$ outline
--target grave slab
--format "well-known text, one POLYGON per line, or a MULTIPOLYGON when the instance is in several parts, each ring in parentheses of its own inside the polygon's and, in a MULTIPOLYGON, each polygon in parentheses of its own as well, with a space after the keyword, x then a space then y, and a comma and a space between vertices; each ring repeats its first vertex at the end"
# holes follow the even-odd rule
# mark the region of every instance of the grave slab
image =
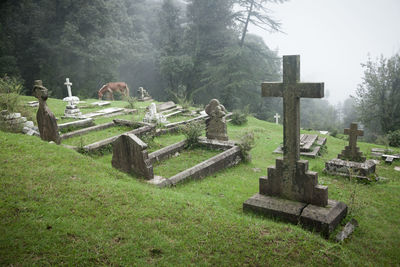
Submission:
POLYGON ((157 112, 162 112, 167 110, 172 109, 176 107, 176 104, 172 101, 167 101, 169 102, 165 102, 157 105, 156 104, 157 112))
POLYGON ((356 178, 361 179, 371 180, 370 176, 371 177, 375 176, 376 163, 372 160, 368 160, 364 162, 358 162, 348 161, 340 159, 333 159, 325 163, 325 172, 333 175, 337 175, 349 177, 351 173, 351 175, 356 178))
POLYGON ((65 128, 74 127, 81 128, 85 127, 89 127, 94 125, 94 121, 92 118, 88 118, 86 119, 69 122, 62 124, 58 124, 59 131, 60 130, 65 128))
POLYGON ((90 104, 93 106, 100 106, 98 107, 106 106, 111 104, 111 102, 107 101, 97 101, 90 104))
MULTIPOLYGON (((327 138, 325 137, 320 137, 316 135, 301 134, 300 137, 300 155, 303 156, 314 158, 318 156, 322 146, 326 144, 327 138)), ((282 145, 279 145, 273 152, 278 154, 282 154, 283 152, 282 145)))

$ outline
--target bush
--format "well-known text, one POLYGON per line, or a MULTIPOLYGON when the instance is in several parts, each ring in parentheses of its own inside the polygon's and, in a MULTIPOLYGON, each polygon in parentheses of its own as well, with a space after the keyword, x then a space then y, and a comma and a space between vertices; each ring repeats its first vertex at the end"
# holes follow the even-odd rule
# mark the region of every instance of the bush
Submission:
POLYGON ((195 123, 190 123, 180 127, 181 132, 185 135, 186 139, 186 145, 188 148, 192 148, 197 146, 199 142, 198 139, 201 135, 203 130, 203 124, 202 124, 198 122, 193 122, 195 123))
POLYGON ((393 132, 389 132, 389 135, 388 133, 387 137, 389 141, 389 145, 395 147, 400 147, 400 129, 398 130, 397 130, 393 132))
POLYGON ((237 125, 242 125, 248 122, 247 117, 249 113, 248 109, 249 109, 247 105, 243 110, 234 110, 231 116, 231 120, 232 124, 237 125))
POLYGON ((6 74, 4 77, 0 78, 0 109, 3 110, 8 110, 10 113, 14 112, 18 109, 19 105, 19 99, 20 93, 22 89, 22 81, 15 77, 8 77, 6 74))
POLYGON ((238 145, 241 151, 242 157, 244 162, 251 162, 251 158, 250 151, 254 146, 255 143, 254 138, 254 134, 251 130, 250 132, 246 132, 245 134, 241 136, 240 141, 238 145))

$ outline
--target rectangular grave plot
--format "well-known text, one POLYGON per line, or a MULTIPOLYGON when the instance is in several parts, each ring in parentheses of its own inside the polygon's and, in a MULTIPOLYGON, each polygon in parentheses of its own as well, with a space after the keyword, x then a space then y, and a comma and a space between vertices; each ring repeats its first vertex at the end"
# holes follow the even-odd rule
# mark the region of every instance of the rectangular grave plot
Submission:
POLYGON ((152 153, 156 151, 164 148, 179 142, 185 139, 184 135, 178 132, 176 133, 167 133, 162 135, 156 136, 146 135, 141 137, 142 140, 148 145, 147 149, 148 153, 152 153))
POLYGON ((185 140, 149 154, 149 159, 152 163, 154 168, 154 179, 148 181, 150 183, 162 187, 170 186, 191 179, 201 179, 221 170, 238 164, 241 160, 240 148, 230 141, 224 142, 200 138, 200 143, 198 147, 193 149, 185 149, 185 140))

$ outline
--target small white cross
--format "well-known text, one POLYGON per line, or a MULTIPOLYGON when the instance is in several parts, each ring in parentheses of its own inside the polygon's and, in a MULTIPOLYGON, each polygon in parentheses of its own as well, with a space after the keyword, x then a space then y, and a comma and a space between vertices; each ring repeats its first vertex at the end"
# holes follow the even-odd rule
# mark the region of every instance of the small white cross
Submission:
POLYGON ((68 93, 68 97, 72 97, 72 95, 71 88, 72 84, 69 79, 70 78, 66 78, 66 82, 64 83, 67 87, 68 93))
POLYGON ((279 124, 279 120, 280 116, 277 112, 274 117, 276 120, 276 124, 279 124))

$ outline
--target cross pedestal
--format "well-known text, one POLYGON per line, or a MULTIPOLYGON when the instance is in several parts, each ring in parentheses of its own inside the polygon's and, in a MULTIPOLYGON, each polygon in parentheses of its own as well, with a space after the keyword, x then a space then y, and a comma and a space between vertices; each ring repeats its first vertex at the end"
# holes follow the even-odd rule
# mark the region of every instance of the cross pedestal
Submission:
POLYGON ((262 97, 283 97, 283 158, 276 159, 276 166, 268 167, 268 177, 260 177, 259 184, 259 193, 248 200, 243 204, 244 210, 251 210, 278 217, 296 223, 300 222, 304 225, 322 232, 326 237, 347 213, 347 206, 343 203, 328 199, 328 187, 318 185, 318 174, 308 170, 308 161, 300 159, 300 98, 322 98, 324 94, 324 83, 300 83, 300 56, 283 56, 283 83, 262 83, 262 97))
POLYGON ((277 112, 274 117, 276 121, 276 124, 279 124, 279 120, 280 116, 277 112))

